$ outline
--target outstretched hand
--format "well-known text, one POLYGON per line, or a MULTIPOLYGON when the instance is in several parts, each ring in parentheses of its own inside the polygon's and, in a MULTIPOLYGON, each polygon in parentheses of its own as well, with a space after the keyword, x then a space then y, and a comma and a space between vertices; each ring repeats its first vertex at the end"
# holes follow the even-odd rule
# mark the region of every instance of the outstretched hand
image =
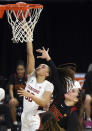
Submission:
POLYGON ((22 88, 21 87, 18 91, 17 89, 17 93, 21 98, 21 96, 30 97, 32 95, 30 93, 26 91, 22 88))
POLYGON ((42 49, 37 49, 36 52, 41 53, 41 56, 37 56, 37 58, 46 59, 48 61, 51 59, 48 52, 49 52, 49 47, 47 50, 43 47, 42 49))
POLYGON ((28 42, 32 42, 33 40, 33 33, 30 28, 27 22, 26 21, 26 20, 22 22, 22 27, 24 31, 25 31, 27 35, 26 34, 26 38, 28 42))

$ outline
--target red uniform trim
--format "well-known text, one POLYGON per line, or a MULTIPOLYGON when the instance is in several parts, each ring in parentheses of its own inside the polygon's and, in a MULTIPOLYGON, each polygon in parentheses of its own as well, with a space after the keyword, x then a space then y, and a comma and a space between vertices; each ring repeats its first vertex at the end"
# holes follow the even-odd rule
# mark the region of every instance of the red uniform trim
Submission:
POLYGON ((73 109, 72 107, 70 113, 71 115, 73 111, 77 111, 78 110, 77 107, 73 107, 73 109))

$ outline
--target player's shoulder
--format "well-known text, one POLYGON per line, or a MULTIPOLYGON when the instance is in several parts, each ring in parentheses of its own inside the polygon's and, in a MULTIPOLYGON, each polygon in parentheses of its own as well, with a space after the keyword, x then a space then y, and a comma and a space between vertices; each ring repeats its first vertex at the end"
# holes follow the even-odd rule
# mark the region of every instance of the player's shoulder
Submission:
POLYGON ((49 82, 51 81, 45 80, 46 83, 51 86, 54 86, 53 83, 49 82))
POLYGON ((54 88, 54 86, 50 81, 46 80, 45 79, 46 84, 45 82, 45 91, 48 91, 53 92, 54 88))

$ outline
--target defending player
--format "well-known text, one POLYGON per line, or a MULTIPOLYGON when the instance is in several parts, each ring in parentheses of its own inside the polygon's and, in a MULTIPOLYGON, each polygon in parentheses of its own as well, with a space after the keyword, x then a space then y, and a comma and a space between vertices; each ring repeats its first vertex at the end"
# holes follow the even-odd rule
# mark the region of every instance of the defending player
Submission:
POLYGON ((61 72, 61 80, 55 65, 51 59, 51 58, 48 53, 48 49, 47 52, 44 48, 42 49, 38 49, 37 52, 42 54, 36 58, 46 59, 50 67, 51 67, 53 83, 55 87, 54 86, 55 91, 54 96, 54 100, 51 106, 50 107, 50 111, 53 112, 58 122, 61 127, 62 128, 63 128, 67 131, 82 131, 82 126, 80 122, 80 118, 82 113, 82 106, 84 98, 84 96, 81 90, 80 84, 76 81, 74 81, 74 76, 75 72, 72 68, 74 67, 69 67, 69 65, 64 67, 60 70, 61 72), (66 91, 67 89, 67 93, 66 91), (63 95, 63 99, 62 97, 63 95))

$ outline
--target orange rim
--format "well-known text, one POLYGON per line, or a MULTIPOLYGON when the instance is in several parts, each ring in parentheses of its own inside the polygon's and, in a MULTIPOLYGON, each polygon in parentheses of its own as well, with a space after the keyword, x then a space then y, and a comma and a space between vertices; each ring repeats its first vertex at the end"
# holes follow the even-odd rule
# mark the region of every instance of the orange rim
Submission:
POLYGON ((17 3, 19 4, 15 3, 17 4, 10 4, 4 5, 0 5, 0 10, 4 10, 2 9, 7 10, 23 10, 32 9, 43 8, 43 5, 39 4, 30 4, 24 3, 26 4, 17 3))
POLYGON ((37 4, 21 4, 17 3, 19 4, 11 4, 5 5, 5 10, 23 10, 32 9, 43 8, 43 5, 37 4))
POLYGON ((2 18, 5 10, 23 10, 32 9, 43 8, 43 5, 39 4, 30 4, 18 2, 19 3, 14 4, 0 5, 0 18, 2 18))
POLYGON ((4 10, 1 10, 0 13, 0 18, 2 18, 4 14, 4 10))
POLYGON ((4 14, 5 9, 4 5, 0 5, 0 18, 2 18, 4 14))

